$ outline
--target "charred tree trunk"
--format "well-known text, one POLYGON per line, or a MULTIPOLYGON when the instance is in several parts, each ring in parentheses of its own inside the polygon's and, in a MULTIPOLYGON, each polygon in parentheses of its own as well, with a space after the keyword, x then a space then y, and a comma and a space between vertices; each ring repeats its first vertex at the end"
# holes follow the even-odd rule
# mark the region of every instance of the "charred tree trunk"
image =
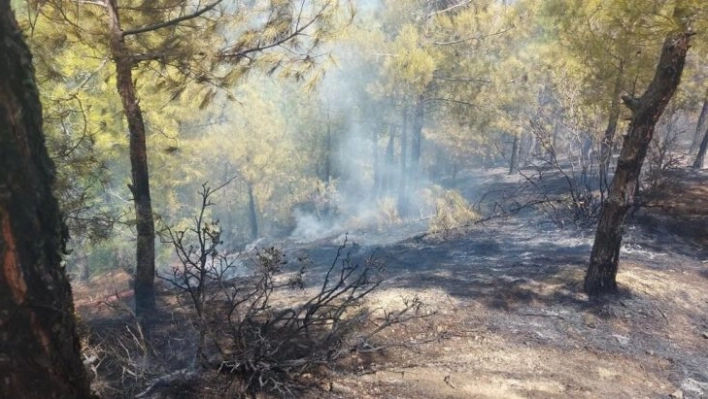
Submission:
POLYGON ((247 182, 247 191, 249 203, 248 205, 249 207, 248 211, 250 228, 251 232, 251 238, 255 240, 258 238, 259 228, 258 229, 257 210, 257 206, 252 183, 247 182))
POLYGON ((558 164, 557 155, 557 141, 558 133, 560 129, 560 118, 555 114, 556 121, 554 124, 553 132, 551 134, 550 141, 550 145, 546 148, 546 152, 552 164, 556 165, 558 164))
POLYGON ((706 152, 708 148, 708 130, 707 128, 702 140, 695 160, 692 167, 696 169, 702 169, 705 159, 706 152))
POLYGON ((397 205, 399 215, 405 217, 408 212, 407 179, 407 163, 408 141, 408 107, 404 104, 402 114, 401 142, 400 144, 401 148, 400 163, 399 185, 397 205))
POLYGON ((325 156, 324 163, 325 161, 323 180, 325 183, 329 183, 331 179, 331 175, 332 145, 332 138, 331 125, 330 114, 328 110, 327 115, 327 121, 325 151, 325 156))
POLYGON ((693 154, 697 147, 700 139, 701 134, 703 131, 703 127, 705 123, 706 118, 708 115, 708 90, 704 99, 704 100, 700 115, 699 116, 691 146, 689 150, 689 154, 693 154))
POLYGON ((374 197, 377 198, 380 196, 382 183, 382 170, 380 157, 379 152, 378 144, 379 136, 379 132, 376 127, 372 127, 371 131, 372 145, 373 162, 374 180, 374 197))
MULTIPOLYGON (((680 82, 689 45, 690 33, 683 31, 669 34, 664 43, 655 75, 646 92, 640 98, 624 97, 624 102, 632 112, 632 119, 628 132, 625 137, 613 180, 610 186, 607 199, 602 208, 591 255, 590 264, 585 278, 584 289, 589 296, 593 297, 617 291, 616 277, 622 238, 622 227, 635 192, 638 179, 657 122, 680 82)), ((679 21, 687 15, 679 2, 674 12, 674 17, 679 21)))
POLYGON ((420 168, 420 163, 422 143, 422 131, 424 123, 425 113, 425 103, 422 94, 418 99, 415 109, 413 119, 411 142, 411 160, 410 164, 411 188, 413 190, 417 189, 418 181, 421 173, 420 168))
POLYGON ((60 264, 68 234, 62 219, 57 201, 52 194, 55 172, 53 163, 48 156, 42 132, 42 111, 34 77, 31 54, 23 39, 8 0, 0 0, 0 188, 0 304, 0 396, 8 398, 92 398, 81 357, 81 350, 76 330, 71 289, 65 271, 60 264))
POLYGON ((508 174, 513 175, 517 167, 519 151, 519 147, 520 135, 516 133, 513 137, 512 148, 510 160, 509 165, 509 170, 508 174))
POLYGON ((81 254, 77 255, 78 277, 79 281, 85 283, 89 281, 90 273, 89 263, 89 259, 86 253, 81 254))
POLYGON ((135 283, 134 287, 136 314, 141 320, 153 313, 155 306, 155 248, 154 225, 150 189, 146 142, 146 132, 142 112, 139 105, 132 76, 133 60, 126 46, 121 28, 117 9, 116 0, 110 0, 107 5, 109 16, 110 44, 111 55, 116 66, 116 85, 128 124, 129 132, 129 146, 132 177, 132 183, 130 187, 132 193, 136 216, 137 237, 135 283))
POLYGON ((623 65, 620 65, 615 81, 607 126, 600 144, 599 177, 600 193, 604 199, 604 194, 609 188, 608 176, 612 158, 612 150, 621 111, 620 106, 620 99, 622 91, 623 79, 622 81, 624 70, 623 65))
POLYGON ((395 165, 394 158, 395 134, 395 128, 392 127, 389 132, 389 139, 386 150, 385 163, 384 177, 382 185, 383 191, 385 195, 392 193, 392 187, 394 172, 395 165))

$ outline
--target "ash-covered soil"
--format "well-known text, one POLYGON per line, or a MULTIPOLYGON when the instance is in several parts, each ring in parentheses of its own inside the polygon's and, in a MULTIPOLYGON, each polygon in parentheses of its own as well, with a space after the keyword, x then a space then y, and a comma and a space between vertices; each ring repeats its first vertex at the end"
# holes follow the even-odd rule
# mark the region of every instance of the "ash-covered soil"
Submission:
MULTIPOLYGON (((375 245, 401 233, 353 232, 349 237, 354 258, 362 260, 372 256, 385 263, 388 279, 368 305, 386 309, 400 306, 401 298, 418 296, 425 302, 425 311, 436 314, 388 333, 388 338, 408 343, 408 348, 388 350, 385 356, 374 360, 361 358, 358 372, 345 371, 333 377, 329 392, 313 392, 312 397, 429 398, 669 398, 708 398, 708 250, 695 239, 702 223, 686 225, 692 207, 708 205, 708 196, 697 202, 695 195, 671 196, 672 204, 689 198, 692 204, 674 205, 674 212, 685 221, 681 224, 665 215, 661 225, 634 220, 627 225, 618 278, 621 294, 600 302, 590 302, 582 292, 582 283, 593 240, 593 228, 559 229, 539 215, 495 220, 456 231, 446 239, 426 234, 423 221, 405 226, 409 238, 395 243, 375 245)), ((342 235, 318 241, 316 248, 305 249, 317 264, 326 264, 342 235)), ((705 179, 692 184, 706 184, 705 179)))
MULTIPOLYGON (((621 294, 600 302, 590 302, 581 290, 594 234, 593 228, 559 228, 542 215, 532 214, 488 221, 441 235, 427 234, 427 220, 422 219, 384 229, 351 231, 346 237, 352 260, 363 262, 371 256, 386 265, 386 280, 364 305, 387 312, 401 307, 403 298, 419 297, 424 303, 421 314, 427 316, 387 330, 381 341, 400 343, 378 354, 356 354, 305 395, 314 398, 708 398, 708 249, 701 242, 708 234, 704 218, 708 197, 699 195, 708 184, 708 178, 699 175, 670 197, 653 197, 651 224, 642 213, 627 225, 618 277, 621 294), (671 211, 661 211, 671 204, 671 211)), ((290 260, 304 253, 313 261, 305 276, 310 285, 302 296, 314 291, 345 236, 343 231, 310 243, 281 243, 290 260)), ((469 193, 481 193, 486 186, 512 185, 511 178, 490 175, 479 178, 469 193)))
MULTIPOLYGON (((562 397, 612 398, 669 397, 701 398, 708 392, 708 277, 705 251, 673 235, 655 236, 638 226, 628 226, 618 278, 622 293, 601 303, 590 302, 580 289, 592 242, 592 230, 560 230, 536 224, 537 220, 508 219, 491 222, 462 231, 443 241, 434 236, 419 237, 388 246, 354 248, 361 260, 372 255, 386 264, 388 279, 369 305, 395 309, 403 297, 419 296, 425 303, 425 311, 438 314, 389 333, 389 338, 408 342, 411 348, 391 350, 372 365, 363 359, 359 375, 347 372, 337 377, 334 392, 319 394, 339 397, 437 398, 562 397), (436 335, 440 340, 420 345, 416 344, 436 335)), ((319 264, 333 251, 320 247, 309 252, 319 264)))

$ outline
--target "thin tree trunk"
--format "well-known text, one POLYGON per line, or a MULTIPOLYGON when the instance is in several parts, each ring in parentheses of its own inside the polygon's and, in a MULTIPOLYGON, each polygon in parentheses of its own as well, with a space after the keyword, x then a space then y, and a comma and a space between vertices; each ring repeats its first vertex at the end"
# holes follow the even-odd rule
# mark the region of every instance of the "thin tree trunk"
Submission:
POLYGON ((520 135, 516 133, 513 137, 512 149, 511 154, 509 165, 509 170, 508 174, 513 175, 517 167, 519 150, 520 135))
POLYGON ((131 189, 135 208, 137 235, 135 285, 134 284, 136 314, 141 320, 154 313, 155 305, 155 247, 154 224, 150 191, 145 128, 142 112, 139 105, 132 76, 133 62, 125 43, 122 32, 116 4, 116 0, 110 0, 107 7, 109 14, 110 46, 111 54, 116 67, 116 86, 121 99, 129 130, 129 142, 132 179, 131 189))
POLYGON ((57 201, 52 194, 55 172, 53 163, 48 156, 42 131, 42 111, 36 86, 31 55, 15 19, 8 0, 0 0, 0 188, 0 310, 0 396, 7 398, 92 398, 89 383, 81 358, 81 349, 76 331, 72 293, 65 271, 60 264, 68 234, 62 219, 57 201))
POLYGON ((378 143, 379 138, 378 134, 378 130, 376 127, 372 127, 371 133, 372 143, 373 164, 374 178, 374 197, 378 198, 381 192, 382 176, 381 166, 381 162, 379 154, 378 143))
POLYGON ((394 172, 395 165, 394 158, 395 134, 395 128, 391 127, 389 134, 389 139, 386 150, 383 190, 384 194, 388 194, 392 192, 392 188, 394 172))
POLYGON ((409 190, 416 191, 421 172, 420 169, 420 163, 422 143, 422 131, 424 123, 425 113, 425 103, 422 94, 418 99, 415 109, 413 119, 411 142, 411 150, 410 175, 412 179, 409 190))
POLYGON ((613 91, 613 95, 610 107, 608 122, 607 126, 600 144, 599 176, 600 182, 600 188, 601 196, 604 197, 604 193, 608 190, 609 186, 608 178, 610 165, 612 158, 612 151, 620 114, 621 113, 620 102, 622 90, 624 69, 622 63, 617 73, 613 91))
POLYGON ((691 146, 689 150, 689 154, 693 154, 696 149, 698 145, 701 134, 703 131, 703 127, 705 123, 706 118, 708 115, 708 92, 707 90, 704 100, 700 115, 697 122, 695 131, 691 146))
MULTIPOLYGON (((622 228, 633 197, 644 160, 657 122, 680 82, 691 34, 684 31, 668 34, 664 43, 661 55, 653 81, 641 98, 623 97, 624 102, 632 112, 632 122, 625 137, 613 180, 610 186, 607 200, 603 205, 584 285, 585 292, 592 297, 607 293, 611 293, 617 290, 616 277, 622 239, 622 228)), ((681 2, 675 6, 674 18, 680 21, 686 15, 681 2)))
POLYGON ((332 140, 331 125, 330 114, 328 109, 327 114, 326 142, 325 156, 324 175, 323 181, 326 183, 329 183, 331 176, 332 140))
POLYGON ((552 164, 556 165, 558 164, 557 157, 557 146, 556 148, 558 132, 560 129, 559 117, 554 123, 554 127, 550 139, 550 145, 546 148, 546 152, 552 164))
POLYGON ((79 281, 85 283, 89 281, 90 273, 89 263, 89 259, 86 253, 78 254, 76 259, 78 266, 78 277, 79 281))
POLYGON ((250 182, 247 182, 247 191, 249 203, 249 221, 251 233, 251 238, 255 240, 258 236, 259 230, 258 226, 257 211, 256 201, 254 193, 253 186, 250 182))
POLYGON ((408 136, 408 106, 404 104, 402 114, 401 144, 400 167, 398 202, 398 211, 400 216, 404 217, 408 214, 407 180, 408 176, 407 169, 408 136))
POLYGON ((705 159, 706 152, 708 148, 708 130, 707 128, 702 140, 695 160, 692 167, 696 169, 702 169, 705 159))

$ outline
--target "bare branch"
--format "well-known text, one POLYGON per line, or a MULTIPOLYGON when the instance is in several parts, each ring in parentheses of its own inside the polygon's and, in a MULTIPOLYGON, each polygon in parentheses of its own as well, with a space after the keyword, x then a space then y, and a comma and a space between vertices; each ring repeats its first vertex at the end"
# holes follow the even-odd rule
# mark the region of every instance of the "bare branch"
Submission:
POLYGON ((427 98, 423 101, 426 102, 449 102, 461 105, 464 105, 474 107, 479 107, 479 105, 472 103, 460 100, 447 98, 427 98))

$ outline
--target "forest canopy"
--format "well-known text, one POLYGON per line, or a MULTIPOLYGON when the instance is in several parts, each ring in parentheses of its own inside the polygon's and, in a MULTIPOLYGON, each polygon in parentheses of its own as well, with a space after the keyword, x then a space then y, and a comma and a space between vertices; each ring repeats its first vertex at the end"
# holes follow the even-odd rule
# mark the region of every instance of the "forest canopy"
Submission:
MULTIPOLYGON (((32 49, 43 103, 49 149, 59 168, 56 189, 72 234, 69 271, 82 276, 117 267, 133 268, 136 238, 162 236, 167 227, 187 226, 199 204, 198 189, 206 182, 219 189, 208 217, 219 220, 226 246, 237 251, 259 240, 281 238, 309 240, 356 227, 381 227, 408 218, 428 218, 440 213, 440 203, 455 203, 453 190, 460 171, 503 166, 513 174, 525 167, 544 164, 571 165, 578 176, 574 196, 605 198, 614 159, 631 115, 621 96, 638 96, 651 82, 665 35, 675 29, 674 1, 483 0, 329 1, 161 2, 12 1, 32 49), (145 176, 153 228, 134 212, 140 205, 134 154, 140 134, 144 135, 145 176), (143 131, 138 135, 130 116, 131 102, 140 110, 143 131), (120 81, 132 83, 132 100, 127 102, 120 81), (131 75, 120 78, 121 62, 131 75)), ((685 0, 694 35, 680 87, 659 122, 647 173, 697 158, 706 127, 706 5, 700 0, 685 0)), ((175 260, 171 247, 157 243, 157 270, 175 260)))

